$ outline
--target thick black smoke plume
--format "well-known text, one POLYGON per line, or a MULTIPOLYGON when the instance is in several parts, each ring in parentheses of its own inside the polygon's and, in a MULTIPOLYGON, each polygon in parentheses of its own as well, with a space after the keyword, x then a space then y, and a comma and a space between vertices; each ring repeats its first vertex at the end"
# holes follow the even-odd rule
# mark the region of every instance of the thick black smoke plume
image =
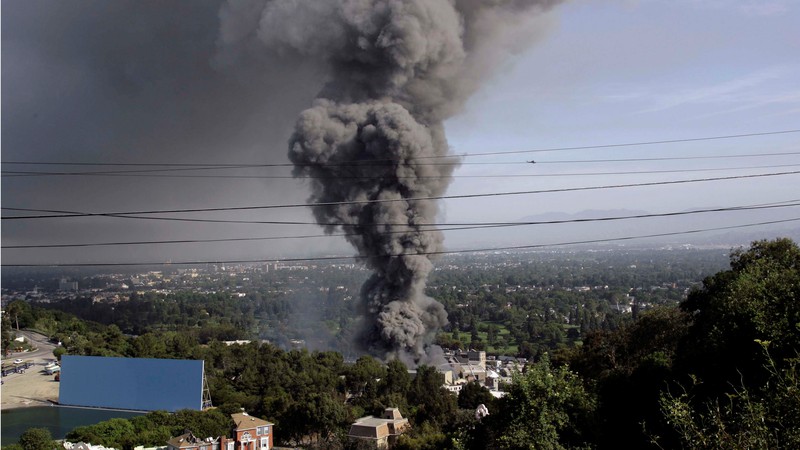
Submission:
MULTIPOLYGON (((360 293, 366 318, 360 342, 367 350, 382 357, 399 357, 416 362, 425 361, 435 333, 448 322, 442 305, 423 293, 432 266, 430 253, 442 249, 442 234, 428 226, 437 216, 437 203, 419 198, 444 194, 458 159, 441 159, 449 150, 441 122, 456 113, 488 74, 502 65, 508 50, 540 34, 542 22, 535 22, 555 1, 493 0, 264 0, 226 3, 222 10, 221 53, 223 57, 265 46, 270 52, 304 56, 321 62, 329 77, 313 106, 301 113, 290 141, 289 158, 296 164, 295 176, 311 176, 313 211, 319 223, 345 223, 345 231, 358 233, 347 238, 374 272, 360 293)), ((328 233, 338 227, 326 225, 328 233)))
POLYGON ((436 202, 417 198, 439 195, 446 189, 454 165, 430 165, 431 160, 421 158, 446 154, 448 148, 427 127, 417 122, 405 108, 397 103, 376 101, 343 104, 319 99, 314 106, 302 113, 291 141, 290 159, 298 165, 295 174, 312 176, 312 199, 321 204, 313 209, 319 223, 344 223, 351 234, 348 238, 375 272, 362 288, 361 296, 365 306, 366 326, 360 340, 373 353, 411 352, 415 357, 422 356, 438 330, 448 322, 442 305, 424 294, 425 283, 432 266, 428 253, 441 249, 442 234, 428 226, 437 215, 436 202), (371 203, 338 203, 376 200, 371 203))

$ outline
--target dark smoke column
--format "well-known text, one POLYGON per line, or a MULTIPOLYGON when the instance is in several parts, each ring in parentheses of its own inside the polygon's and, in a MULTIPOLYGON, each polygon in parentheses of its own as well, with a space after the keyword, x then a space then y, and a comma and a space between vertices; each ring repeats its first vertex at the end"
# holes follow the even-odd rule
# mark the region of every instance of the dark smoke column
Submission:
POLYGON ((539 0, 241 0, 225 3, 221 10, 220 52, 222 59, 234 59, 260 46, 269 53, 310 59, 322 64, 329 78, 312 107, 301 113, 290 141, 289 158, 295 163, 295 176, 310 176, 314 217, 331 233, 339 227, 356 235, 347 237, 375 274, 363 285, 361 295, 366 319, 360 342, 368 351, 382 357, 401 357, 410 362, 429 362, 429 348, 438 330, 448 322, 442 305, 424 294, 425 283, 432 267, 429 253, 441 250, 442 234, 427 225, 436 222, 437 203, 422 198, 444 194, 458 161, 454 158, 440 159, 449 153, 442 122, 459 111, 484 78, 503 63, 510 51, 537 37, 546 24, 540 17, 555 1, 539 0))
MULTIPOLYGON (((326 100, 318 100, 314 106, 302 113, 291 141, 290 159, 297 165, 294 174, 311 176, 313 211, 319 223, 343 223, 345 232, 352 233, 347 238, 374 272, 362 288, 361 296, 366 320, 359 341, 371 353, 381 356, 409 356, 415 361, 424 356, 436 333, 447 321, 443 306, 423 293, 432 265, 427 253, 440 251, 443 235, 427 226, 436 218, 436 202, 417 198, 441 195, 447 186, 454 165, 430 165, 434 160, 420 158, 447 154, 446 146, 436 144, 429 128, 417 122, 406 109, 396 103, 375 101, 353 104, 339 104, 326 100)), ((326 231, 332 232, 336 227, 327 226, 326 231)))

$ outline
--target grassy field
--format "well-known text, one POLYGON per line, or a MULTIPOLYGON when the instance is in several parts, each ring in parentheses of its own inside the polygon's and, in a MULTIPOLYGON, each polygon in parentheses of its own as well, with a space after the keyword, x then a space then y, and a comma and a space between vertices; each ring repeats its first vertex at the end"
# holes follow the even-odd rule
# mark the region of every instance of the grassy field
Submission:
MULTIPOLYGON (((509 330, 506 326, 501 323, 491 322, 478 322, 478 328, 479 330, 478 335, 479 339, 485 344, 487 354, 512 356, 517 354, 519 350, 519 346, 513 339, 509 330), (490 324, 496 326, 498 331, 495 340, 495 345, 488 345, 488 330, 490 324)), ((467 332, 460 332, 460 341, 466 346, 470 340, 471 333, 467 332)), ((579 325, 573 325, 563 324, 562 326, 565 333, 572 329, 578 329, 579 325)), ((579 339, 571 343, 571 345, 581 345, 582 343, 579 339)))
MULTIPOLYGON (((511 334, 509 330, 503 325, 498 323, 494 323, 498 328, 496 340, 497 344, 493 346, 488 345, 488 332, 486 331, 490 322, 481 322, 477 324, 479 330, 478 335, 481 342, 485 344, 485 350, 488 354, 503 355, 515 355, 518 351, 518 345, 512 341, 511 334)), ((469 345, 471 332, 460 332, 460 340, 466 349, 469 345)), ((446 332, 448 336, 452 332, 446 332)))

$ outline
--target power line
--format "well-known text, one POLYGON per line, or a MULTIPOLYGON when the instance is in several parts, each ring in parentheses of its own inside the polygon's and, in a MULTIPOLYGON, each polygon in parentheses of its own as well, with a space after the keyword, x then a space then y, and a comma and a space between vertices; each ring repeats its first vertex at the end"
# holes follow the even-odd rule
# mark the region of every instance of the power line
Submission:
POLYGON ((539 149, 511 151, 478 153, 471 153, 462 156, 478 156, 501 155, 529 153, 544 152, 553 152, 592 149, 626 147, 681 143, 695 142, 715 140, 734 139, 751 137, 783 134, 796 133, 800 132, 800 128, 791 130, 773 131, 769 132, 714 136, 678 139, 635 142, 610 144, 581 146, 545 148, 539 149))
POLYGON ((633 162, 656 161, 696 160, 711 159, 747 158, 751 157, 774 156, 800 155, 800 152, 776 152, 772 153, 748 154, 726 155, 692 156, 676 157, 662 157, 640 158, 601 159, 583 160, 576 160, 530 161, 530 163, 541 164, 559 164, 609 162, 633 162))
MULTIPOLYGON (((421 159, 459 158, 478 156, 489 156, 530 153, 580 150, 668 144, 721 140, 796 133, 800 132, 800 129, 785 130, 738 134, 662 140, 658 140, 579 146, 543 148, 536 149, 489 152, 470 153, 458 155, 445 155, 425 156, 414 158, 421 159)), ((3 164, 22 165, 61 165, 84 166, 126 166, 149 167, 193 167, 198 168, 205 167, 214 168, 246 166, 251 167, 294 167, 295 165, 290 163, 268 164, 237 164, 185 163, 108 163, 86 162, 44 161, 4 161, 3 164)), ((388 159, 383 160, 375 159, 368 162, 393 161, 388 159)), ((342 161, 338 163, 356 163, 359 161, 342 161)))
MULTIPOLYGON (((340 180, 344 179, 363 180, 381 178, 381 175, 363 176, 342 176, 328 177, 281 175, 226 175, 204 174, 151 174, 146 171, 114 172, 47 172, 25 171, 1 171, 3 175, 10 178, 40 176, 84 176, 109 177, 189 178, 252 179, 301 179, 340 180)), ((682 173, 708 171, 745 170, 797 167, 799 164, 780 164, 774 165, 717 168, 632 171, 606 172, 596 172, 545 174, 532 173, 526 174, 486 175, 417 176, 397 176, 396 179, 421 179, 468 178, 500 178, 578 176, 654 174, 661 173, 682 173)), ((599 160, 553 161, 521 162, 517 164, 557 164, 580 163, 615 162, 628 162, 709 159, 767 156, 784 155, 800 155, 800 152, 741 155, 723 155, 700 157, 684 157, 616 159, 599 160)))
MULTIPOLYGON (((2 171, 3 175, 26 176, 59 175, 105 175, 109 176, 131 174, 141 174, 161 172, 191 171, 225 169, 244 168, 252 168, 252 165, 226 165, 213 167, 209 166, 191 167, 181 167, 154 169, 124 170, 114 171, 57 172, 27 171, 2 171)), ((284 166, 291 167, 291 163, 284 166)), ((12 163, 2 163, 5 164, 14 164, 12 163)))
MULTIPOLYGON (((424 227, 452 227, 437 229, 443 232, 479 229, 524 226, 596 222, 691 215, 715 212, 723 212, 757 210, 800 206, 800 199, 783 202, 742 206, 704 209, 685 211, 591 218, 585 218, 539 221, 511 222, 455 223, 431 224, 425 224, 424 227)), ((331 234, 255 237, 204 239, 193 239, 142 241, 87 243, 23 245, 8 245, 2 247, 5 249, 70 248, 108 246, 201 243, 274 240, 359 236, 359 233, 337 233, 331 234)), ((379 223, 372 226, 406 226, 409 224, 395 224, 379 223)), ((409 229, 396 231, 388 231, 384 234, 401 234, 409 232, 409 229)), ((348 226, 348 224, 336 223, 338 224, 328 223, 322 225, 335 226, 348 226)), ((307 224, 317 224, 311 222, 307 224)))
MULTIPOLYGON (((280 163, 258 164, 222 164, 218 165, 170 164, 170 168, 152 169, 143 169, 112 171, 78 172, 52 172, 22 171, 16 176, 29 175, 59 175, 82 174, 110 175, 160 172, 206 170, 214 170, 244 168, 284 168, 307 167, 390 167, 399 161, 394 159, 369 159, 365 160, 344 161, 333 163, 280 163)), ((505 162, 455 162, 423 163, 416 163, 417 165, 436 166, 445 166, 466 164, 471 165, 514 165, 527 163, 527 161, 505 162)), ((456 155, 447 155, 442 157, 456 158, 456 155)), ((416 158, 409 158, 409 160, 424 159, 420 157, 416 158)), ((68 165, 68 163, 54 163, 58 165, 68 165)), ((114 166, 114 163, 100 164, 114 166)), ((87 165, 91 163, 83 163, 79 165, 87 165)), ((158 167, 162 164, 152 164, 158 167)), ((150 164, 141 164, 146 167, 150 164)), ((16 164, 14 163, 2 163, 6 164, 16 164)))
MULTIPOLYGON (((50 210, 56 214, 2 217, 2 220, 43 219, 56 218, 95 217, 113 217, 158 214, 236 211, 293 208, 304 207, 350 205, 359 204, 372 204, 417 201, 478 198, 525 195, 548 193, 567 192, 653 186, 742 179, 748 179, 799 174, 800 170, 762 174, 756 174, 669 181, 582 187, 521 191, 435 196, 392 199, 379 199, 352 201, 267 205, 236 207, 206 208, 150 210, 123 212, 95 213, 72 213, 64 211, 50 210)), ((24 208, 2 207, 2 209, 12 211, 27 211, 30 209, 24 208)))
MULTIPOLYGON (((673 232, 586 240, 562 242, 545 244, 534 244, 445 251, 425 252, 413 254, 394 254, 380 255, 387 258, 396 257, 430 256, 500 251, 523 250, 571 245, 591 244, 683 235, 767 225, 800 221, 800 217, 788 219, 778 220, 711 228, 696 229, 673 232)), ((123 263, 57 263, 45 264, 39 263, 17 264, 0 264, 0 267, 100 267, 186 265, 229 264, 242 264, 265 263, 330 261, 337 260, 362 260, 370 258, 363 256, 328 256, 325 257, 291 258, 269 259, 234 260, 206 261, 155 262, 123 263)))

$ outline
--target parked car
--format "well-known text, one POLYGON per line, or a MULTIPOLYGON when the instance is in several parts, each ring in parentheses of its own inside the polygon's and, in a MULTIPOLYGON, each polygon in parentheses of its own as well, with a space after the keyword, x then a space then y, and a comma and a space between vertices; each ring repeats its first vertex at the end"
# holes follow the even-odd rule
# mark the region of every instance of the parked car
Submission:
POLYGON ((21 359, 15 359, 14 362, 15 364, 19 364, 23 363, 23 360, 21 359))

